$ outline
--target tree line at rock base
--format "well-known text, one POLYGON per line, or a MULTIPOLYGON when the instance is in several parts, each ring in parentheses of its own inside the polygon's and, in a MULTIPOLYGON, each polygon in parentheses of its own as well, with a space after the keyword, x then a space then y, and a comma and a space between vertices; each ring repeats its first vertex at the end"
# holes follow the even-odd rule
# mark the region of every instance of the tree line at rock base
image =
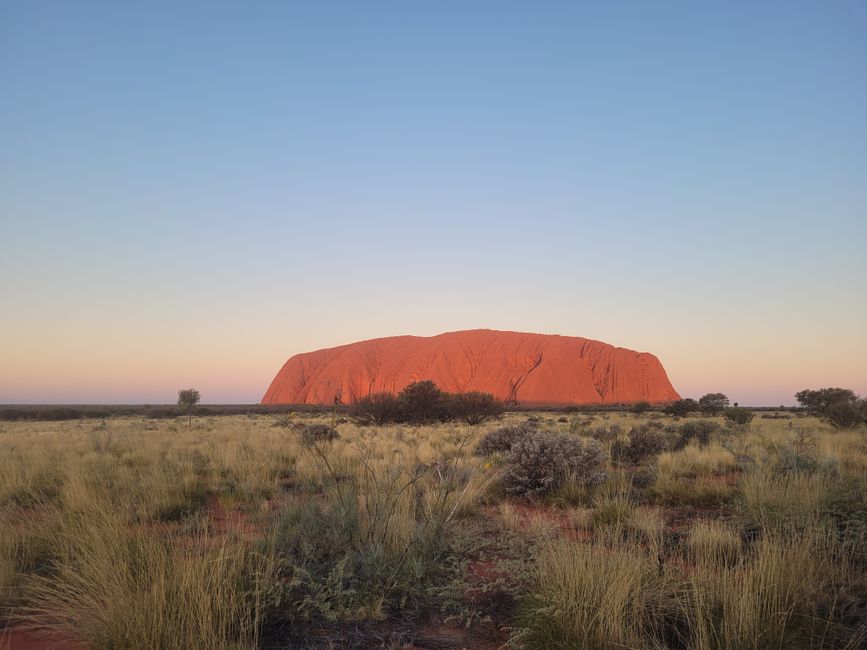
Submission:
POLYGON ((374 393, 353 403, 350 407, 350 417, 358 423, 377 425, 395 422, 420 424, 438 422, 461 421, 474 426, 498 416, 504 411, 504 403, 491 394, 477 391, 458 393, 450 393, 440 390, 433 381, 425 380, 411 383, 397 395, 386 392, 374 393))

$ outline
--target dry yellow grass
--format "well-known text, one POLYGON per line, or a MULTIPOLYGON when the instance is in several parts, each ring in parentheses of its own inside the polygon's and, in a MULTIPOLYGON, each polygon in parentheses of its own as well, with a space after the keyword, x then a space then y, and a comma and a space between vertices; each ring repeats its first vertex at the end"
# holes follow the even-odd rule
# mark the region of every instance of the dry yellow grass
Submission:
POLYGON ((661 453, 656 464, 660 477, 671 478, 692 477, 723 474, 735 468, 736 464, 734 455, 729 450, 725 449, 718 444, 711 444, 704 447, 692 443, 678 451, 661 453))
MULTIPOLYGON (((806 634, 816 648, 826 639, 858 639, 856 632, 838 629, 833 593, 863 589, 857 533, 840 529, 866 512, 867 442, 863 431, 835 433, 814 419, 755 420, 748 432, 724 430, 708 444, 661 454, 636 470, 644 483, 622 468, 608 468, 610 478, 600 486, 521 505, 502 499, 496 488, 500 466, 472 453, 485 430, 503 423, 472 429, 460 425, 360 427, 348 422, 336 425, 341 436, 316 453, 302 444, 281 416, 195 418, 192 429, 176 421, 121 418, 54 423, 4 423, 0 429, 0 615, 69 631, 97 648, 255 648, 281 559, 274 543, 277 521, 292 504, 326 507, 343 497, 357 519, 353 542, 377 550, 372 559, 408 556, 423 543, 442 542, 452 530, 493 512, 494 525, 530 539, 539 550, 535 594, 527 594, 533 614, 521 636, 527 647, 553 647, 559 637, 578 647, 664 647, 675 636, 694 648, 800 647, 794 634, 806 634), (725 516, 684 526, 683 544, 672 544, 667 520, 673 510, 706 506, 704 516, 725 516), (244 529, 216 525, 207 501, 243 514, 244 529), (832 520, 827 507, 832 496, 851 510, 832 520)), ((386 599, 396 587, 387 575, 382 594, 353 605, 352 617, 386 617, 386 599)), ((620 413, 597 417, 591 426, 619 424, 625 431, 644 419, 620 413)), ((540 427, 582 431, 575 423, 540 413, 540 427)), ((294 415, 294 421, 331 423, 329 415, 294 415)), ((504 422, 524 421, 526 414, 506 414, 504 422)))
POLYGON ((679 616, 680 605, 677 598, 678 584, 667 575, 660 575, 656 562, 643 553, 628 547, 612 548, 601 545, 555 540, 543 547, 538 559, 536 598, 527 615, 529 619, 522 641, 531 647, 573 647, 577 648, 648 647, 648 640, 663 637, 660 621, 679 616))
POLYGON ((726 523, 717 521, 698 521, 690 528, 686 543, 686 547, 690 558, 693 562, 710 566, 724 566, 733 564, 741 555, 742 547, 742 541, 739 533, 726 523))

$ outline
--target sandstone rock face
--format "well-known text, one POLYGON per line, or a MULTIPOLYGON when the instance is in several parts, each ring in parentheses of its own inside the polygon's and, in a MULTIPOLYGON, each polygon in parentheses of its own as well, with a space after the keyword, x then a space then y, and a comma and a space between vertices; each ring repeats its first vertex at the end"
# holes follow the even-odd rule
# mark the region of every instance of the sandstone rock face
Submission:
POLYGON ((397 393, 412 382, 430 379, 447 392, 479 391, 488 392, 507 402, 525 405, 556 405, 628 403, 645 400, 654 404, 679 399, 658 359, 653 354, 636 352, 585 338, 488 330, 468 330, 427 337, 401 336, 376 339, 295 355, 288 360, 273 380, 261 404, 331 404, 338 398, 346 404, 377 392, 397 393))

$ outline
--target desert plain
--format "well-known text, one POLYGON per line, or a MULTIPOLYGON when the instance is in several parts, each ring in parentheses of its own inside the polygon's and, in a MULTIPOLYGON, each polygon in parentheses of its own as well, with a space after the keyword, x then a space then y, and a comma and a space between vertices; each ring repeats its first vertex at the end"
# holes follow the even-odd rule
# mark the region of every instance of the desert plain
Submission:
POLYGON ((462 422, 372 425, 337 407, 311 411, 183 416, 0 422, 0 648, 571 648, 861 648, 867 639, 867 440, 864 429, 837 430, 821 419, 793 410, 761 410, 745 425, 706 415, 675 417, 653 409, 509 411, 474 427, 462 422))

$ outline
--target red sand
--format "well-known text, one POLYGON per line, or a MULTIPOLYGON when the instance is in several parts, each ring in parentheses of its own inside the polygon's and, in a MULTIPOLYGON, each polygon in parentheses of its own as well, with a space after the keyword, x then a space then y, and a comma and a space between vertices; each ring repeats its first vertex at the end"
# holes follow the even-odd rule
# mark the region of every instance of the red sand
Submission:
POLYGON ((480 391, 491 393, 500 399, 525 405, 605 404, 644 401, 656 403, 679 399, 658 359, 650 353, 641 353, 585 338, 488 330, 468 330, 427 337, 401 336, 370 340, 293 356, 284 365, 273 380, 261 404, 332 404, 337 396, 346 404, 377 392, 397 393, 413 381, 432 380, 442 389, 449 392, 480 391))

